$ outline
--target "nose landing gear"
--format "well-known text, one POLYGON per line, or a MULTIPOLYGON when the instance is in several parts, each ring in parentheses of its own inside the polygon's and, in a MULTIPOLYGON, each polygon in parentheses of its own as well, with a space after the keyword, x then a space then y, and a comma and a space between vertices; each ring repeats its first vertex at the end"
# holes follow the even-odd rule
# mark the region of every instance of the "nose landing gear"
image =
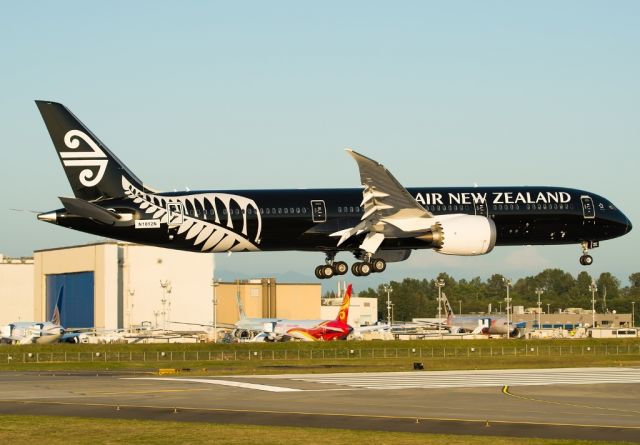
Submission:
POLYGON ((593 264, 593 257, 588 253, 590 249, 598 247, 599 245, 598 241, 584 241, 580 244, 582 244, 583 255, 579 259, 580 264, 586 266, 593 264))

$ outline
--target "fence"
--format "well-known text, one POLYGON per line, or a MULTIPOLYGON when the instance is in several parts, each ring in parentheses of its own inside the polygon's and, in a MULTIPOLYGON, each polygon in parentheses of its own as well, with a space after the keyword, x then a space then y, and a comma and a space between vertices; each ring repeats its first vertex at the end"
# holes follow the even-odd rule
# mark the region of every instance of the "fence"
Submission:
POLYGON ((432 347, 422 348, 379 348, 258 350, 254 351, 241 349, 208 351, 139 351, 117 352, 96 350, 84 352, 40 352, 28 353, 14 352, 0 353, 0 364, 23 363, 62 363, 85 362, 179 362, 234 361, 260 360, 267 361, 350 359, 372 359, 482 357, 519 356, 523 357, 536 356, 571 356, 590 355, 595 356, 640 355, 640 344, 630 344, 628 345, 565 346, 529 346, 523 345, 511 347, 465 347, 445 348, 432 347))

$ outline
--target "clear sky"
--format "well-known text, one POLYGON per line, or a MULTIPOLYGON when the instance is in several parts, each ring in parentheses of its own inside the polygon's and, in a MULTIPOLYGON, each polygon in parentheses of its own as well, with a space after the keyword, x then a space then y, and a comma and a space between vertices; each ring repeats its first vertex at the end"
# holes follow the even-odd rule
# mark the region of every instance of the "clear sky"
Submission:
MULTIPOLYGON (((489 1, 417 2, 350 1, 322 2, 84 1, 4 2, 0 19, 0 134, 2 161, 0 252, 12 256, 31 255, 32 250, 92 241, 96 238, 36 221, 34 215, 7 210, 17 208, 45 211, 60 207, 57 197, 72 195, 33 99, 62 101, 145 182, 159 189, 231 189, 359 186, 357 167, 343 149, 351 147, 383 163, 405 186, 506 185, 554 185, 585 189, 605 196, 624 211, 637 227, 632 233, 593 250, 594 265, 587 269, 592 274, 610 270, 626 284, 629 273, 639 271, 640 205, 638 198, 640 143, 640 1, 545 1, 529 2, 489 1)), ((442 270, 458 278, 499 273, 516 278, 556 266, 577 274, 580 250, 577 246, 498 248, 486 257, 450 258, 427 251, 416 253, 406 263, 392 264, 384 275, 357 279, 359 288, 408 275, 430 278, 442 270)), ((324 260, 321 254, 295 253, 216 255, 219 269, 257 276, 294 272, 312 277, 313 267, 324 260)))

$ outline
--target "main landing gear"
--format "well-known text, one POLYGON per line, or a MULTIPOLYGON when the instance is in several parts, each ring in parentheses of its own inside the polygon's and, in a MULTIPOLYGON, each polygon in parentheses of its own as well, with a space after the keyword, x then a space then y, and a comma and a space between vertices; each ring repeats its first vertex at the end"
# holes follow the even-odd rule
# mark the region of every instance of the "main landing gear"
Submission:
MULTIPOLYGON (((335 253, 328 253, 324 265, 317 266, 315 270, 315 274, 318 279, 326 279, 331 278, 334 276, 344 275, 348 272, 349 268, 346 262, 340 261, 335 262, 335 253)), ((366 258, 362 261, 357 262, 352 265, 351 270, 354 276, 367 276, 372 273, 378 273, 383 272, 386 268, 386 261, 380 258, 366 259, 366 258)))
POLYGON ((344 275, 348 272, 349 268, 347 263, 342 261, 335 261, 335 253, 331 252, 333 253, 328 253, 325 261, 325 265, 317 266, 315 270, 315 274, 318 279, 327 279, 332 277, 335 275, 344 275))
POLYGON ((579 259, 580 264, 586 266, 593 264, 593 257, 588 254, 589 250, 590 249, 598 247, 599 244, 598 241, 584 241, 580 244, 582 244, 583 255, 579 259))

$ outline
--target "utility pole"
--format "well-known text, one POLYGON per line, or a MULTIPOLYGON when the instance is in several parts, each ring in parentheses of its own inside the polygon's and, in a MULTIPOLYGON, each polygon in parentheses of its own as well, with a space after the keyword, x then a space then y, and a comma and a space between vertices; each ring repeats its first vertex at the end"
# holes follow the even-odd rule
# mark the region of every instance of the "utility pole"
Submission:
POLYGON ((459 306, 459 315, 462 314, 462 301, 460 300, 458 300, 459 306))
POLYGON ((547 314, 550 314, 550 305, 551 304, 547 303, 547 307, 548 311, 547 309, 547 314))
POLYGON ((592 301, 591 299, 592 305, 592 324, 591 329, 595 328, 595 302, 596 302, 595 298, 595 294, 597 290, 597 287, 595 281, 592 281, 592 282, 589 287, 589 291, 591 291, 592 295, 592 301))
POLYGON ((510 279, 503 278, 503 280, 506 286, 506 300, 505 298, 506 304, 507 326, 507 338, 509 338, 510 334, 510 326, 511 328, 510 319, 510 300, 511 302, 510 293, 510 287, 512 283, 510 279))
POLYGON ((632 301, 632 327, 635 327, 635 301, 632 301))
POLYGON ((441 335, 442 318, 441 315, 442 309, 441 305, 442 299, 442 293, 441 289, 445 286, 445 284, 444 280, 440 278, 436 281, 435 285, 437 286, 438 290, 438 334, 441 335))
POLYGON ((543 288, 537 288, 536 287, 535 292, 537 295, 538 316, 538 329, 541 329, 541 301, 540 297, 544 290, 543 288))
POLYGON ((391 320, 391 310, 392 306, 390 298, 390 294, 393 290, 390 284, 384 284, 383 287, 385 291, 387 294, 387 300, 386 304, 387 310, 387 321, 389 325, 389 328, 391 328, 392 321, 391 320))

